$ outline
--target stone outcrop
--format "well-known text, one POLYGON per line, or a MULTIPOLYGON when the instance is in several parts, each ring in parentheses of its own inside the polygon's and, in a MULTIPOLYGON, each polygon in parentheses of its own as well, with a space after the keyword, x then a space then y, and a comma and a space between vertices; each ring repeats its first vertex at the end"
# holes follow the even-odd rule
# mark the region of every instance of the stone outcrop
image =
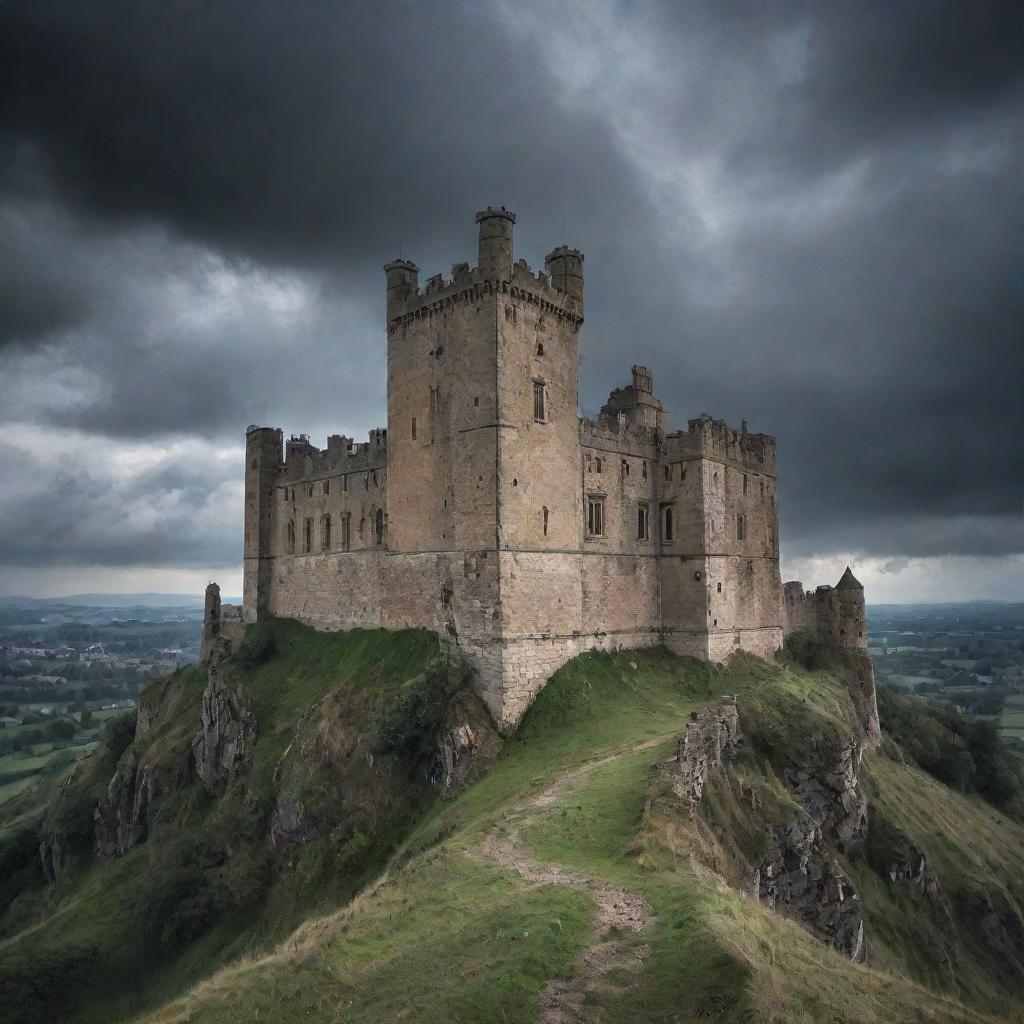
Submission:
POLYGON ((711 776, 722 772, 727 761, 735 756, 741 738, 736 697, 722 697, 718 706, 692 713, 685 732, 679 739, 672 783, 675 793, 687 802, 692 812, 699 805, 706 783, 711 776))
POLYGON ((232 774, 245 763, 256 737, 256 720, 239 691, 228 685, 223 672, 223 662, 230 652, 230 645, 225 644, 216 647, 210 657, 208 683, 202 697, 201 730, 193 743, 193 753, 196 771, 205 789, 212 795, 222 791, 232 774))
POLYGON ((796 801, 829 840, 845 853, 851 852, 863 842, 867 827, 867 798, 860 777, 860 769, 863 756, 863 744, 859 736, 823 737, 811 735, 804 742, 784 751, 786 763, 781 774, 783 783, 796 801))
POLYGON ((148 830, 148 810, 159 793, 155 773, 151 765, 136 765, 130 753, 122 761, 101 798, 94 813, 96 853, 103 858, 120 856, 146 837, 148 830))
POLYGON ((45 880, 48 885, 52 885, 59 881, 66 867, 67 855, 64 836, 58 834, 44 835, 39 845, 39 854, 45 880))
POLYGON ((315 822, 307 812, 300 801, 281 797, 276 804, 271 816, 270 835, 272 843, 277 846, 283 843, 302 845, 317 837, 319 832, 315 822))
MULTIPOLYGON (((760 824, 762 807, 756 788, 738 785, 739 798, 750 808, 754 830, 765 829, 764 849, 740 868, 754 895, 773 909, 797 918, 809 931, 858 963, 865 955, 863 913, 860 900, 851 880, 841 869, 831 849, 850 852, 863 841, 867 823, 867 801, 859 773, 864 748, 859 736, 809 736, 797 747, 782 751, 786 761, 779 775, 795 805, 792 819, 783 823, 760 824)), ((742 742, 741 723, 735 697, 723 697, 718 705, 692 714, 685 733, 679 738, 672 776, 672 788, 694 814, 710 780, 727 774, 729 762, 735 758, 742 742)))
POLYGON ((860 900, 851 881, 828 851, 820 828, 807 820, 769 827, 767 849, 754 871, 753 893, 774 910, 783 910, 799 919, 813 934, 855 962, 863 961, 865 952, 863 912, 860 900))
POLYGON ((479 748, 477 737, 468 723, 463 723, 444 730, 439 738, 431 774, 431 781, 442 789, 445 796, 464 786, 479 748))

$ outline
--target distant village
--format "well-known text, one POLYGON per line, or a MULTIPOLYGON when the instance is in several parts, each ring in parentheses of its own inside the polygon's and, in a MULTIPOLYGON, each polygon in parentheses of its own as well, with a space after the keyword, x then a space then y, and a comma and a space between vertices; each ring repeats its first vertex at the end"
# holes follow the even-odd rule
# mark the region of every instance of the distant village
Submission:
POLYGON ((107 723, 121 715, 133 716, 139 692, 151 680, 198 660, 202 606, 180 609, 134 609, 129 613, 83 605, 42 609, 9 601, 0 604, 0 802, 22 789, 41 774, 69 772, 77 760, 95 748, 107 723))

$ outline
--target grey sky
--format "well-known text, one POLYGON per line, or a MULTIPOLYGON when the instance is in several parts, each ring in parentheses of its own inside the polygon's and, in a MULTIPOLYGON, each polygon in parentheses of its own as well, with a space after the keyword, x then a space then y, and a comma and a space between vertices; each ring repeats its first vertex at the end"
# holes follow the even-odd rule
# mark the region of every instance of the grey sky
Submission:
POLYGON ((517 210, 517 252, 535 264, 562 240, 587 252, 581 404, 593 411, 635 360, 653 367, 657 392, 680 422, 705 410, 778 436, 784 569, 818 583, 853 558, 880 598, 1024 597, 1024 267, 1024 14, 1019 4, 891 3, 325 3, 7 0, 0 8, 0 388, 0 591, 120 588, 148 571, 155 582, 237 574, 240 551, 240 441, 246 423, 267 420, 292 431, 361 433, 384 420, 383 263, 401 247, 430 275, 474 254, 473 211, 492 202, 517 210))

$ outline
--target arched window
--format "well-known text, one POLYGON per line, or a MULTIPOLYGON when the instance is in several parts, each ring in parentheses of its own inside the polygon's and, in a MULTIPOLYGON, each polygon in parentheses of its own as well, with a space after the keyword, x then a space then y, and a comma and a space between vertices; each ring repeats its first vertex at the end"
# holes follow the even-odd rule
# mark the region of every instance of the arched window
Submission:
POLYGON ((331 546, 331 517, 328 513, 321 517, 320 531, 321 549, 324 551, 329 551, 331 546))
POLYGON ((305 553, 309 553, 312 551, 313 529, 313 522, 312 518, 306 518, 304 524, 304 540, 303 549, 305 553))
POLYGON ((294 520, 290 520, 287 524, 286 541, 288 554, 293 554, 295 549, 295 524, 294 520))
POLYGON ((374 534, 375 544, 379 546, 383 544, 384 534, 384 514, 382 509, 378 509, 375 514, 374 521, 374 534))
POLYGON ((745 516, 742 514, 737 514, 737 521, 736 532, 737 540, 745 540, 745 516))

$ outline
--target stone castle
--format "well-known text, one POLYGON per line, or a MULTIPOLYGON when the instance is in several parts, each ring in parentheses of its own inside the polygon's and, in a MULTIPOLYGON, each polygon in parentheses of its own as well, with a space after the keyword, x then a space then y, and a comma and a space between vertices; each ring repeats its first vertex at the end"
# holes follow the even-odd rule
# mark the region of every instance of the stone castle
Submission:
MULTIPOLYGON (((387 264, 387 428, 372 430, 366 444, 334 434, 320 450, 303 433, 284 440, 281 429, 251 425, 246 434, 243 621, 290 616, 321 629, 425 627, 456 638, 474 670, 478 692, 501 727, 512 729, 549 676, 568 659, 586 650, 664 645, 675 652, 720 662, 738 649, 772 657, 787 631, 805 628, 855 649, 866 648, 863 590, 848 569, 838 586, 806 595, 800 583, 780 583, 774 438, 703 415, 677 430, 654 392, 651 371, 633 365, 631 383, 612 392, 596 420, 578 417, 579 338, 584 309, 583 253, 562 245, 551 251, 540 273, 513 257, 514 214, 502 208, 478 212, 479 244, 476 267, 463 262, 419 285, 417 265, 403 258, 387 264)), ((239 613, 210 593, 206 634, 240 628, 239 613)))

